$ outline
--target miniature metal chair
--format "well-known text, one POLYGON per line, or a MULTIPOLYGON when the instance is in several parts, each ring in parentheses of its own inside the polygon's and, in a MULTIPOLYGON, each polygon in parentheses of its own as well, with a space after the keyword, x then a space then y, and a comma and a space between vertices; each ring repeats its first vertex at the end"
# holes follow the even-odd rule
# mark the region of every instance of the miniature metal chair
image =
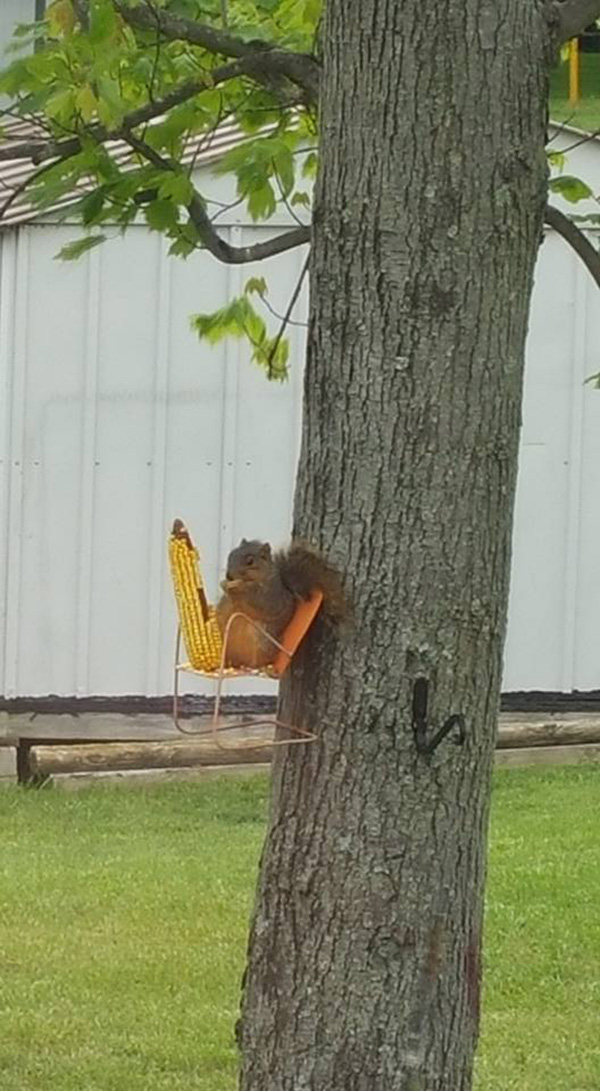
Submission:
POLYGON ((240 612, 231 615, 222 635, 217 621, 215 608, 208 604, 199 564, 199 555, 187 530, 181 520, 175 520, 169 542, 169 557, 179 621, 175 651, 173 717, 175 726, 180 733, 197 735, 202 733, 185 729, 179 720, 179 679, 182 672, 216 680, 216 689, 211 726, 212 739, 218 748, 230 750, 270 748, 276 745, 289 745, 314 741, 316 736, 303 728, 289 724, 272 717, 267 719, 248 718, 225 723, 221 717, 222 686, 228 678, 261 677, 280 679, 320 609, 324 595, 316 589, 307 601, 300 601, 279 642, 252 619, 240 612), (267 666, 255 669, 226 666, 230 627, 241 616, 274 646, 273 662, 267 666), (294 737, 269 741, 249 739, 228 743, 221 738, 224 731, 246 727, 265 725, 284 728, 294 737), (188 658, 186 662, 180 662, 182 638, 188 658))

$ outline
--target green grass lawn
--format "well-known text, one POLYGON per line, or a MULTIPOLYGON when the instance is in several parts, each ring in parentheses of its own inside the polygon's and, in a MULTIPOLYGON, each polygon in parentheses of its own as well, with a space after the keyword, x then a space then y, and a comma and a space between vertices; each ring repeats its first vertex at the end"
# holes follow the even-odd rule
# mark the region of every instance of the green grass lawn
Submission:
MULTIPOLYGON (((263 831, 267 785, 262 779, 159 786, 143 789, 93 788, 77 794, 11 789, 0 790, 0 1088, 8 1091, 234 1091, 236 1063, 232 1037, 245 951, 246 928, 263 831)), ((565 769, 548 771, 502 770, 495 777, 488 911, 484 1029, 477 1091, 599 1091, 600 1074, 600 768, 565 769)))
POLYGON ((552 71, 550 98, 550 115, 553 120, 566 123, 578 128, 591 131, 600 130, 600 53, 581 53, 580 58, 580 68, 581 98, 576 107, 570 105, 568 99, 568 83, 569 79, 568 64, 560 64, 552 71))

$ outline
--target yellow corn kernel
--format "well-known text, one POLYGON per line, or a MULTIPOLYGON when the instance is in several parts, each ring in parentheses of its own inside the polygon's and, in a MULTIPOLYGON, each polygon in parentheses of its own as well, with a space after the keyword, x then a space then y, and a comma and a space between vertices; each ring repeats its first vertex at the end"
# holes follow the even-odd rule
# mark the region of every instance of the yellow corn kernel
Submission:
POLYGON ((222 649, 222 640, 214 608, 209 606, 208 619, 204 620, 200 599, 200 591, 205 591, 199 567, 198 553, 184 528, 180 526, 179 532, 171 534, 169 545, 169 556, 180 626, 189 661, 193 669, 213 671, 219 666, 222 649))

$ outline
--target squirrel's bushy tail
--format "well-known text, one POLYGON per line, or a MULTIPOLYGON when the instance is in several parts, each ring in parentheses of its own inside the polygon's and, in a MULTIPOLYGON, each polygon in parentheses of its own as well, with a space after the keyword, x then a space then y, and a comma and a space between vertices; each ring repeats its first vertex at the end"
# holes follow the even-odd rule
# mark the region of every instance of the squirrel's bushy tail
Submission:
POLYGON ((344 592, 339 574, 335 567, 316 551, 300 542, 293 542, 288 549, 280 552, 276 561, 282 580, 288 589, 303 599, 307 599, 315 589, 321 590, 324 596, 322 609, 325 616, 332 623, 340 625, 349 618, 350 611, 347 597, 344 592))

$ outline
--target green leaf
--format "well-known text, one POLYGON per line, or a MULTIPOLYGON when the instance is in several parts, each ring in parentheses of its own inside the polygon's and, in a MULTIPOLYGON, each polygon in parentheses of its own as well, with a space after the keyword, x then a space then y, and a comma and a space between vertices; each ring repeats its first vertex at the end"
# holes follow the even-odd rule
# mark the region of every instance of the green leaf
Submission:
POLYGON ((591 375, 584 380, 584 384, 590 384, 596 389, 600 390, 600 372, 591 375))
POLYGON ((237 194, 246 199, 248 211, 253 220, 257 221, 270 218, 277 206, 273 178, 277 178, 278 187, 285 198, 293 188, 295 180, 295 164, 291 149, 298 144, 298 134, 293 127, 277 134, 259 138, 232 149, 225 155, 215 168, 217 173, 234 172, 237 177, 237 194))
POLYGON ((177 206, 171 200, 163 199, 158 199, 151 202, 145 209, 145 217, 148 224, 153 230, 160 231, 168 231, 177 227, 179 220, 179 214, 177 206))
POLYGON ((244 338, 249 342, 251 349, 251 360, 266 371, 268 379, 282 381, 288 377, 289 344, 285 338, 268 338, 264 320, 254 309, 246 295, 233 300, 224 309, 208 314, 199 314, 192 317, 191 325, 200 338, 214 345, 231 336, 239 339, 244 338))
POLYGON ((35 31, 37 24, 33 23, 19 23, 13 31, 13 37, 18 39, 19 38, 27 37, 35 31))
POLYGON ((191 253, 200 248, 200 242, 197 230, 189 220, 188 222, 179 225, 174 239, 169 250, 169 254, 185 258, 187 258, 191 253))
POLYGON ((90 121, 93 117, 97 110, 98 101, 91 87, 87 84, 78 92, 75 98, 75 104, 84 121, 90 121))
POLYGON ((118 29, 117 15, 112 3, 105 3, 92 2, 90 6, 90 23, 89 38, 90 42, 97 46, 105 47, 108 40, 117 33, 118 29))
POLYGON ((580 179, 573 176, 566 175, 556 178, 550 179, 549 184, 549 189, 553 192, 557 193, 570 203, 577 203, 582 200, 593 198, 593 192, 587 184, 580 179))
POLYGON ((181 235, 173 241, 168 251, 169 255, 186 258, 197 248, 197 244, 191 241, 183 235, 181 235))
POLYGON ((108 74, 99 76, 96 82, 99 96, 98 107, 98 114, 102 123, 110 128, 116 127, 120 124, 125 112, 125 104, 121 95, 118 81, 108 74))
POLYGON ((264 346, 254 352, 252 356, 253 361, 263 367, 269 380, 284 382, 289 376, 289 369, 288 365, 289 355, 289 341, 282 337, 278 342, 275 338, 266 342, 264 346))
POLYGON ((302 175, 306 178, 312 178, 316 177, 318 162, 318 154, 314 151, 307 154, 302 166, 302 175))
POLYGON ((555 150, 546 152, 547 157, 549 164, 557 169, 562 170, 566 162, 566 156, 564 152, 555 150))
POLYGON ((251 294, 255 293, 263 297, 268 293, 267 284, 265 278, 251 277, 244 286, 244 292, 247 294, 251 294))
POLYGON ((106 240, 106 236, 101 235, 91 235, 74 241, 63 246, 57 255, 55 260, 71 261, 76 260, 88 251, 102 243, 106 240))
POLYGON ((573 214, 570 218, 573 222, 583 224, 587 223, 595 226, 600 224, 600 213, 589 213, 584 215, 573 214))
POLYGON ((290 202, 291 206, 302 206, 308 209, 311 209, 311 200, 309 194, 304 191, 296 191, 292 196, 290 202))
POLYGON ((283 195, 287 197, 293 188, 295 180, 295 169, 294 160, 290 148, 283 143, 277 151, 273 160, 278 179, 282 189, 283 195))
POLYGON ((52 35, 67 35, 72 33, 76 23, 76 19, 72 3, 72 0, 55 0, 47 7, 46 16, 52 35))
POLYGON ((264 320, 250 307, 245 316, 243 323, 243 332, 255 348, 258 348, 264 344, 266 339, 266 328, 264 320))
POLYGON ((306 22, 310 25, 316 26, 320 17, 322 9, 322 0, 305 0, 303 16, 306 22))
POLYGON ((187 206, 192 198, 194 192, 194 188, 190 179, 186 174, 178 174, 172 173, 165 178, 160 184, 158 190, 160 197, 166 198, 170 198, 178 205, 187 206))
POLYGON ((47 100, 45 108, 45 112, 50 119, 67 124, 71 119, 75 109, 76 93, 72 88, 67 88, 61 90, 47 100))
POLYGON ((249 214, 254 221, 267 219, 272 215, 276 208, 276 200, 273 188, 270 182, 265 182, 264 184, 250 191, 248 195, 247 204, 249 214))
POLYGON ((96 222, 102 212, 104 204, 104 191, 103 187, 99 187, 83 198, 80 207, 80 211, 84 225, 88 226, 96 222))

